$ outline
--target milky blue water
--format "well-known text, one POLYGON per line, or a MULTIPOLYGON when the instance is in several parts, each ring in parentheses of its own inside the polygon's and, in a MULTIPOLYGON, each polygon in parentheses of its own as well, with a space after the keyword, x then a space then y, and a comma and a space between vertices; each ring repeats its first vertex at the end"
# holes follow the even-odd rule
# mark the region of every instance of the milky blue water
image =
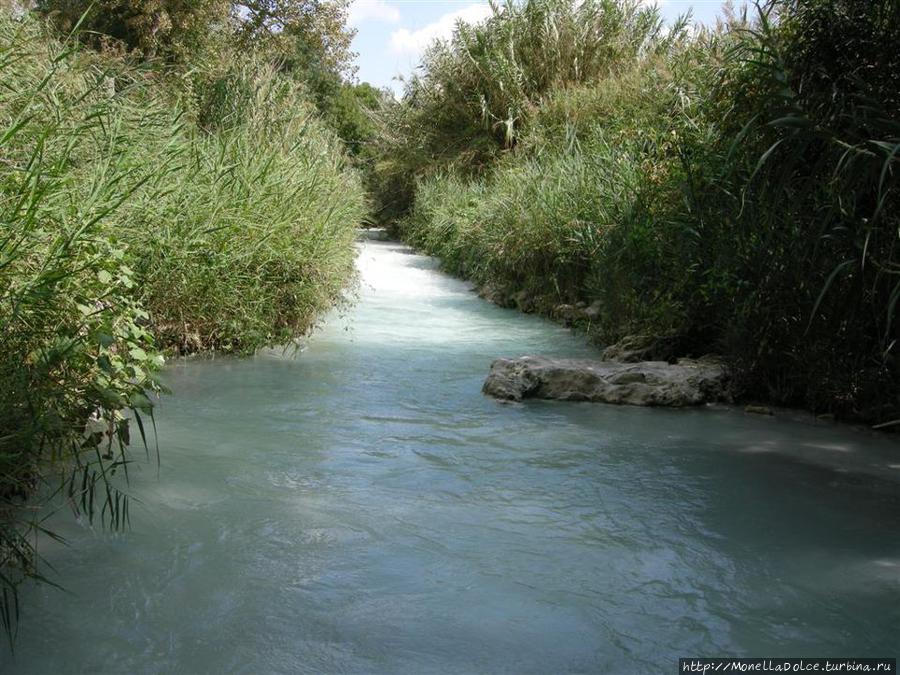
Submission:
POLYGON ((900 642, 900 448, 884 439, 824 423, 758 417, 726 409, 659 410, 572 403, 501 404, 482 396, 479 389, 493 357, 527 354, 597 356, 586 344, 556 325, 484 303, 463 283, 436 272, 435 262, 389 242, 367 242, 360 253, 361 285, 357 304, 329 319, 300 352, 270 351, 251 359, 188 360, 171 364, 165 376, 174 393, 158 407, 162 467, 157 477, 155 462, 132 470, 132 531, 118 535, 90 529, 64 513, 54 521, 70 543, 43 548, 67 594, 45 587, 26 587, 16 658, 0 660, 4 673, 675 673, 679 656, 898 656, 900 642))

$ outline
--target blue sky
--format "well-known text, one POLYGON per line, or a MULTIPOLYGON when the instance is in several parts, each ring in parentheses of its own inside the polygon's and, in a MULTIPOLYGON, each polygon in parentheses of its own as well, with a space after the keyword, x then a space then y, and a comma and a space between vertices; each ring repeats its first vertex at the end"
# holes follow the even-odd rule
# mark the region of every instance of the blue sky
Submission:
MULTIPOLYGON (((449 37, 457 19, 474 22, 484 19, 490 12, 487 3, 476 0, 355 0, 350 10, 350 23, 358 31, 352 47, 357 53, 358 79, 380 87, 389 87, 399 93, 403 88, 394 78, 398 75, 408 75, 414 69, 425 46, 435 38, 449 37)), ((714 22, 723 0, 656 0, 664 16, 669 20, 691 9, 695 21, 714 22)))

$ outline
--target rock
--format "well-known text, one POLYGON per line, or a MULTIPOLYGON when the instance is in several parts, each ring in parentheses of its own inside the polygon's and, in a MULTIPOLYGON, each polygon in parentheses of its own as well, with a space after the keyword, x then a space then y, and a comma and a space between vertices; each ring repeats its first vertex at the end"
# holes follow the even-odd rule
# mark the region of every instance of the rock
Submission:
POLYGON ((626 363, 634 363, 644 361, 668 361, 672 355, 671 341, 647 335, 633 335, 624 337, 618 342, 606 348, 602 354, 603 360, 614 361, 626 363))
POLYGON ((513 307, 514 305, 508 292, 503 288, 497 285, 487 283, 479 288, 478 295, 488 301, 501 307, 508 308, 513 307))
POLYGON ((775 414, 770 407, 761 405, 746 405, 744 408, 744 412, 752 414, 765 415, 771 416, 775 414))
POLYGON ((496 359, 481 391, 486 394, 502 400, 518 400, 529 398, 594 401, 616 404, 678 407, 695 405, 726 398, 726 375, 723 365, 712 360, 700 361, 684 359, 674 364, 658 361, 629 364, 595 360, 559 359, 536 356, 526 356, 516 359, 496 359))
POLYGON ((575 306, 568 304, 559 304, 553 307, 552 316, 566 325, 570 325, 577 319, 579 312, 575 306))
POLYGON ((524 313, 531 313, 535 311, 535 302, 533 297, 526 291, 519 291, 512 296, 512 301, 515 307, 524 313))
POLYGON ((587 319, 593 321, 597 320, 600 316, 602 305, 600 300, 594 302, 583 310, 583 316, 587 319))

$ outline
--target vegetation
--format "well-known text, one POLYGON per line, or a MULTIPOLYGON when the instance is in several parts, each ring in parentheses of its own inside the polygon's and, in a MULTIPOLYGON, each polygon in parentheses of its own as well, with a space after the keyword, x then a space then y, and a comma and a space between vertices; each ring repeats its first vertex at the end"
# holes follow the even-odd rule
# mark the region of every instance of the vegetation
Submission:
POLYGON ((383 113, 375 185, 384 218, 401 217, 398 228, 407 240, 441 258, 447 268, 552 315, 580 302, 594 308, 581 323, 604 345, 630 333, 655 336, 681 355, 720 354, 729 360, 738 396, 809 408, 884 425, 900 417, 898 206, 897 174, 900 167, 899 69, 892 45, 900 39, 900 7, 890 0, 771 0, 710 30, 689 30, 685 21, 664 28, 657 11, 632 0, 529 0, 502 6, 482 26, 459 26, 450 42, 434 44, 401 101, 383 113))
POLYGON ((280 76, 300 84, 325 120, 346 140, 353 154, 358 156, 360 142, 373 136, 362 110, 381 100, 381 93, 369 85, 349 82, 354 70, 350 45, 355 32, 346 26, 349 0, 201 0, 194 2, 175 0, 37 0, 35 10, 65 37, 77 26, 74 38, 96 50, 125 57, 131 62, 151 62, 158 72, 165 67, 179 67, 182 79, 188 79, 199 96, 232 75, 234 65, 255 61, 270 64, 280 76))
POLYGON ((323 71, 341 73, 351 70, 352 53, 349 47, 354 33, 345 27, 349 1, 319 2, 312 0, 137 0, 36 0, 36 10, 66 36, 78 25, 77 39, 97 49, 122 53, 145 59, 158 57, 169 63, 197 64, 217 52, 237 47, 243 51, 262 52, 278 59, 285 70, 318 68, 323 71))
MULTIPOLYGON (((264 344, 282 343, 310 328, 317 315, 337 300, 352 271, 354 229, 365 214, 362 188, 338 138, 319 117, 302 81, 265 55, 222 59, 205 68, 168 66, 117 50, 88 51, 64 36, 58 40, 33 14, 0 11, 0 309, 0 621, 11 638, 18 610, 16 587, 26 577, 42 578, 36 542, 45 535, 43 502, 60 496, 88 520, 119 528, 128 523, 127 481, 131 435, 138 436, 150 455, 153 395, 160 390, 155 374, 163 362, 162 353, 216 349, 247 353, 264 344)), ((165 50, 180 54, 200 32, 176 33, 214 3, 171 3, 188 13, 173 23, 165 50)), ((86 18, 109 21, 117 15, 100 13, 86 18)), ((134 44, 150 49, 143 37, 134 44)))

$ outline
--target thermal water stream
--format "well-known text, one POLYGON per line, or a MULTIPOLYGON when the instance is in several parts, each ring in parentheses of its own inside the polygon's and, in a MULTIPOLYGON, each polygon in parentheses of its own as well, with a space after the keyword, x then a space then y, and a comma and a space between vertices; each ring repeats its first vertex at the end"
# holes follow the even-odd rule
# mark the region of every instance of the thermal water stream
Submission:
POLYGON ((527 354, 597 356, 589 346, 557 325, 482 302, 466 284, 436 272, 436 262, 388 241, 361 244, 361 297, 343 316, 336 312, 299 352, 269 351, 250 359, 186 360, 169 365, 165 378, 173 393, 158 405, 161 470, 154 462, 131 469, 132 530, 121 535, 90 529, 63 512, 53 523, 70 542, 42 549, 67 594, 46 586, 27 587, 15 659, 0 659, 3 673, 674 673, 679 656, 897 656, 900 651, 900 446, 885 439, 825 423, 753 416, 722 408, 666 410, 545 402, 505 405, 481 396, 480 387, 493 357, 527 354))

